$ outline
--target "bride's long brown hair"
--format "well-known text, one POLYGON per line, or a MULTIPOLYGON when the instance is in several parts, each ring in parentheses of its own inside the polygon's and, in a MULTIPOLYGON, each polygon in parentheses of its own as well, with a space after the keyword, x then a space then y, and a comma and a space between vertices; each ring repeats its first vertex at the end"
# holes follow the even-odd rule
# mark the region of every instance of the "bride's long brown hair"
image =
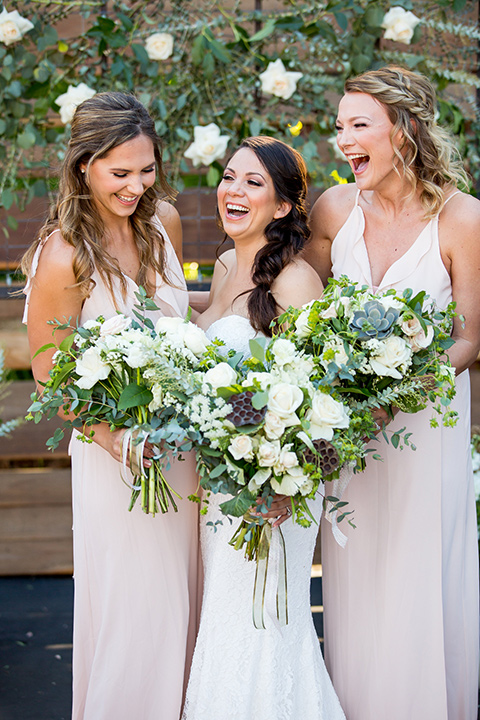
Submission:
POLYGON ((287 202, 292 206, 286 216, 272 220, 263 231, 267 242, 256 254, 252 270, 253 289, 248 291, 249 295, 247 305, 250 322, 255 329, 269 336, 273 333, 271 324, 285 308, 279 308, 271 291, 272 285, 280 273, 303 249, 310 235, 306 202, 308 186, 306 165, 301 155, 295 150, 282 141, 266 136, 258 136, 245 139, 229 159, 226 166, 235 153, 244 148, 251 149, 265 168, 272 180, 277 200, 287 202))
POLYGON ((57 199, 50 209, 49 217, 43 226, 38 237, 22 258, 22 270, 26 276, 30 274, 33 257, 38 246, 53 230, 59 229, 64 240, 74 248, 73 267, 76 283, 84 298, 89 295, 95 283, 91 276, 97 268, 114 298, 113 279, 118 278, 123 295, 127 290, 126 281, 116 260, 106 251, 102 242, 105 232, 105 226, 97 210, 88 186, 89 168, 95 160, 106 157, 110 151, 122 144, 143 134, 152 141, 156 167, 156 181, 141 197, 134 213, 129 217, 140 262, 140 267, 136 280, 137 284, 145 287, 150 294, 155 289, 149 287, 147 272, 152 267, 165 282, 169 282, 166 266, 165 243, 155 218, 159 200, 175 198, 175 193, 166 181, 162 164, 160 139, 156 133, 154 123, 146 109, 134 96, 117 92, 105 92, 97 94, 79 105, 72 120, 71 135, 61 170, 57 199), (81 172, 81 166, 86 166, 85 174, 81 172))

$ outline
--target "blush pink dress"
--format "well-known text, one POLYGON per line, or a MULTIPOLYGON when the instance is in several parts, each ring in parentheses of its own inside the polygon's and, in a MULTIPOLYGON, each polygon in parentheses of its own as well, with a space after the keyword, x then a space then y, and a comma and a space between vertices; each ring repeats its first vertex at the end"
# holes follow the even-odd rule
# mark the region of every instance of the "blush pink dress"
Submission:
MULTIPOLYGON (((384 462, 369 460, 364 474, 354 475, 344 497, 354 511, 356 530, 342 522, 341 528, 349 538, 344 549, 336 543, 328 523, 322 526, 322 554, 324 597, 326 665, 348 720, 477 720, 478 665, 478 563, 476 517, 470 449, 470 396, 469 375, 467 370, 457 377, 457 394, 453 405, 460 415, 455 428, 430 428, 431 408, 413 415, 398 414, 390 429, 407 427, 418 450, 396 450, 382 439, 375 445, 384 462)), ((413 288, 414 293, 424 290, 443 308, 452 300, 451 281, 440 256, 437 216, 428 223, 411 248, 387 270, 378 290, 413 288)), ((345 275, 359 283, 372 287, 370 265, 364 238, 365 219, 357 197, 356 204, 332 245, 333 275, 345 275)))
MULTIPOLYGON (((70 446, 72 463, 74 564, 73 720, 179 720, 185 684, 195 639, 197 609, 198 507, 186 498, 197 488, 194 456, 188 454, 183 462, 174 462, 168 473, 168 481, 183 498, 178 504, 178 511, 154 516, 144 514, 138 504, 129 512, 130 489, 121 481, 119 463, 106 451, 94 443, 86 444, 77 440, 74 433, 70 446)), ((174 288, 160 280, 154 299, 163 312, 151 313, 152 319, 163 314, 185 316, 188 306, 188 297, 180 265, 166 233, 162 227, 166 245, 167 263, 174 288)), ((103 315, 106 319, 116 314, 114 303, 99 273, 94 272, 95 287, 83 306, 80 323, 103 315)), ((127 315, 132 315, 137 285, 127 276, 128 292, 125 300, 116 284, 116 300, 119 310, 127 315)), ((31 270, 34 276, 41 251, 40 247, 31 270)), ((32 278, 26 288, 27 310, 32 278)))

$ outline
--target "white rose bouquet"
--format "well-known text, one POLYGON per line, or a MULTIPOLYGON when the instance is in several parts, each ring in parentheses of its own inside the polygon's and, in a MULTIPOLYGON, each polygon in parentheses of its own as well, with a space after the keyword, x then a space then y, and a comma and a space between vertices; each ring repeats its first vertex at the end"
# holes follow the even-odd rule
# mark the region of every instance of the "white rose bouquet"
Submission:
MULTIPOLYGON (((178 317, 162 317, 154 324, 145 312, 158 309, 139 287, 134 319, 119 314, 107 319, 99 317, 78 327, 57 346, 52 342, 39 350, 56 347, 50 378, 41 393, 33 395, 29 418, 39 422, 42 416, 53 417, 61 407, 74 418, 65 421, 65 427, 76 428, 80 431, 79 438, 90 443, 97 422, 107 422, 111 429, 126 427, 123 446, 124 455, 122 477, 132 489, 130 511, 140 494, 142 509, 147 513, 166 512, 170 505, 176 510, 175 496, 180 497, 166 480, 162 471, 169 461, 169 455, 190 449, 186 421, 181 409, 193 387, 191 378, 207 348, 208 341, 203 331, 193 324, 178 317), (147 440, 153 444, 156 452, 149 469, 143 467, 143 447, 147 440), (126 457, 129 452, 133 483, 127 479, 126 457)), ((46 443, 52 449, 58 446, 64 432, 60 427, 46 443)), ((70 327, 69 323, 51 322, 55 329, 64 330, 70 327)))
MULTIPOLYGON (((455 425, 456 413, 447 408, 455 394, 455 372, 445 352, 454 342, 450 336, 455 314, 454 302, 441 311, 424 291, 416 295, 408 288, 400 295, 392 289, 381 295, 375 295, 368 288, 355 285, 345 276, 337 280, 330 280, 321 299, 317 300, 298 310, 290 309, 279 319, 287 328, 285 335, 297 349, 312 354, 315 367, 312 377, 322 389, 334 388, 353 413, 366 409, 396 407, 407 413, 414 413, 430 405, 433 411, 431 426, 438 426, 440 416, 445 426, 455 425)), ((390 440, 395 447, 402 441, 409 445, 409 435, 404 429, 391 435, 390 440)), ((383 433, 388 442, 388 432, 383 427, 383 433)))
POLYGON ((208 493, 222 493, 229 496, 220 506, 224 515, 243 518, 230 542, 236 549, 245 548, 245 558, 258 560, 258 548, 268 525, 264 518, 252 511, 266 512, 276 494, 290 496, 293 520, 303 526, 309 526, 313 519, 307 503, 320 491, 324 495, 323 482, 337 476, 342 465, 361 465, 365 452, 365 437, 373 434, 374 424, 369 412, 352 412, 335 388, 322 387, 315 378, 315 358, 308 352, 297 349, 291 340, 280 337, 269 339, 261 337, 250 341, 251 356, 247 361, 232 352, 215 366, 197 373, 198 392, 191 395, 185 412, 196 435, 195 444, 201 486, 208 493))

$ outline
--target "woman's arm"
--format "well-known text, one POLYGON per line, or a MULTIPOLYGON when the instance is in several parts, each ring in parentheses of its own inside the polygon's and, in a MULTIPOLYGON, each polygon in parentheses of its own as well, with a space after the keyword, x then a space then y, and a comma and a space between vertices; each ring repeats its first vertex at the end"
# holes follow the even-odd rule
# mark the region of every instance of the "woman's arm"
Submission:
POLYGON ((459 318, 455 319, 452 336, 456 343, 449 351, 449 357, 458 374, 467 368, 477 359, 480 348, 480 201, 465 193, 452 198, 440 215, 439 226, 440 247, 443 259, 451 276, 453 300, 456 304, 456 311, 465 318, 464 324, 459 318))
MULTIPOLYGON (((61 322, 70 320, 70 326, 75 327, 80 316, 83 298, 77 287, 72 264, 75 250, 63 240, 59 232, 52 235, 46 243, 41 253, 37 270, 34 277, 29 302, 27 325, 28 338, 32 360, 32 371, 40 393, 42 388, 40 384, 48 381, 55 349, 49 349, 33 357, 40 347, 53 341, 58 345, 63 338, 71 334, 71 329, 57 331, 52 339, 52 326, 47 322, 55 319, 61 322)), ((122 429, 111 432, 107 423, 100 423, 95 426, 94 441, 106 450, 119 462, 122 458, 121 454, 122 436, 126 430, 122 429)), ((68 416, 61 409, 58 414, 63 419, 74 418, 73 414, 68 416)), ((150 449, 147 448, 145 455, 151 455, 150 449)), ((147 465, 151 461, 144 461, 147 465)))

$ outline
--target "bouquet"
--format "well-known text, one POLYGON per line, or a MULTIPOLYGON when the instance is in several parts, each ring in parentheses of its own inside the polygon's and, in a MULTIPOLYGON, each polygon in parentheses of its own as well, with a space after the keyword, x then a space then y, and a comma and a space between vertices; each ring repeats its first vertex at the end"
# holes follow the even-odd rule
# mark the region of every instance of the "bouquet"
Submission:
MULTIPOLYGON (((253 605, 254 625, 263 628, 263 602, 272 527, 260 513, 267 512, 276 493, 290 496, 293 521, 307 528, 314 520, 307 501, 314 499, 324 482, 338 476, 342 466, 361 467, 365 451, 365 437, 373 436, 374 424, 370 412, 353 412, 334 389, 319 386, 315 379, 315 361, 309 352, 297 349, 291 340, 279 337, 270 340, 261 337, 250 341, 251 357, 246 360, 232 352, 212 366, 197 371, 198 391, 191 395, 186 409, 197 455, 200 483, 207 496, 212 492, 230 495, 219 507, 225 515, 242 518, 229 543, 238 550, 244 549, 245 557, 257 563, 253 605)), ((277 613, 281 624, 287 623, 285 553, 282 533, 279 527, 281 569, 277 591, 277 613)))
MULTIPOLYGON (((457 414, 448 408, 455 394, 455 372, 445 352, 455 343, 450 336, 456 312, 454 302, 441 311, 424 291, 415 295, 408 288, 401 295, 392 289, 381 295, 375 295, 368 288, 355 285, 346 276, 336 280, 330 280, 321 299, 317 300, 298 310, 290 309, 279 319, 287 328, 285 334, 299 350, 305 350, 314 357, 315 369, 314 378, 321 388, 333 388, 353 412, 363 409, 383 407, 389 410, 393 406, 407 413, 416 413, 431 404, 433 414, 430 422, 432 426, 439 426, 439 416, 446 427, 456 424, 457 414)), ((410 434, 404 428, 392 435, 391 442, 396 448, 402 440, 406 445, 410 444, 410 434)), ((383 433, 388 443, 388 437, 384 426, 383 433)))
MULTIPOLYGON (((192 323, 177 317, 162 317, 154 324, 145 311, 159 310, 143 289, 139 288, 133 319, 120 313, 108 320, 101 316, 78 327, 57 346, 53 342, 40 348, 39 353, 56 346, 50 378, 40 394, 33 394, 28 418, 39 422, 42 416, 54 417, 61 408, 74 417, 65 421, 64 426, 80 429, 80 439, 91 443, 96 423, 107 422, 111 430, 127 427, 123 440, 123 479, 132 489, 130 511, 140 495, 142 510, 153 515, 159 510, 166 512, 170 505, 176 510, 175 497, 180 497, 164 478, 163 469, 168 466, 169 456, 191 448, 181 408, 193 388, 190 379, 207 347, 208 341, 202 330, 192 323), (147 439, 154 445, 155 455, 149 468, 143 467, 143 448, 147 439), (130 453, 130 468, 134 477, 133 484, 128 482, 125 474, 127 453, 130 453)), ((53 450, 57 446, 65 431, 59 428, 46 444, 53 450)), ((70 329, 70 324, 53 320, 54 331, 70 329)))

